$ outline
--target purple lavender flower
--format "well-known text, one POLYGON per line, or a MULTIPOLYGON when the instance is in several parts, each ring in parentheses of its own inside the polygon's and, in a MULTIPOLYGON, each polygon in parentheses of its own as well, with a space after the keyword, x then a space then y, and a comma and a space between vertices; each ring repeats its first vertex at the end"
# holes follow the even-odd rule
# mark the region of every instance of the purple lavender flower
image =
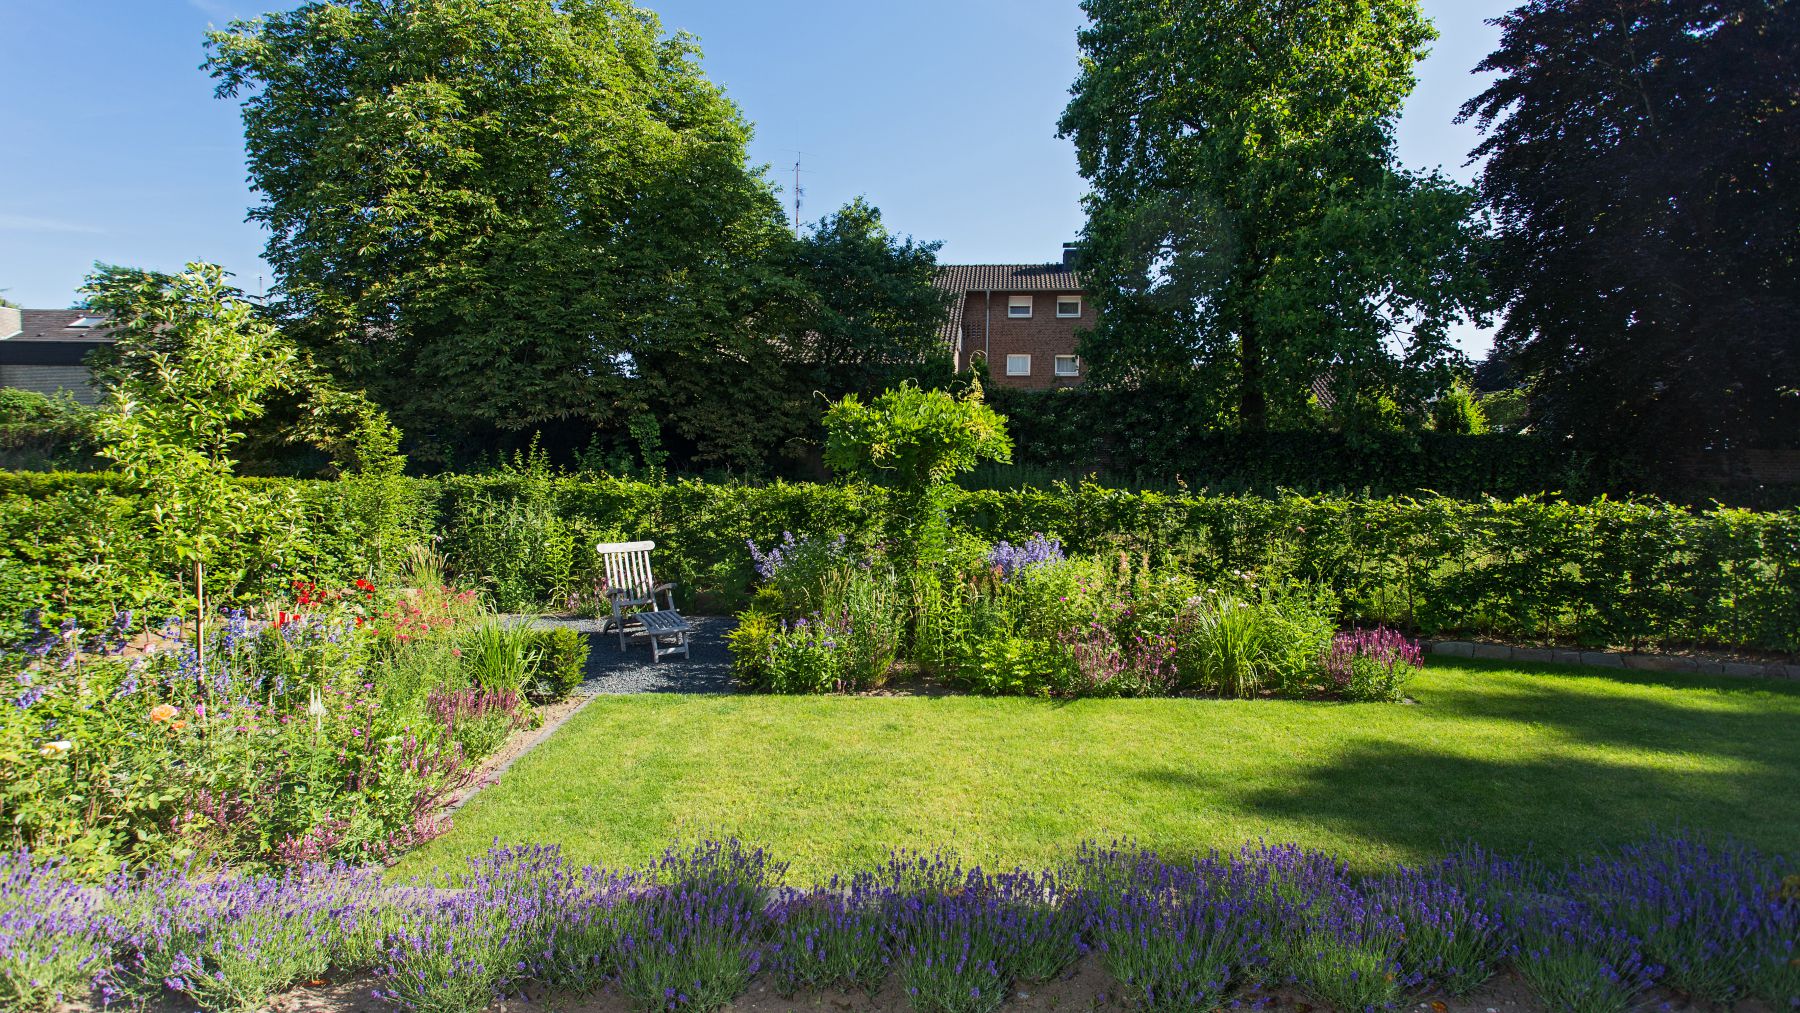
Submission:
POLYGON ((1038 533, 1021 545, 1015 546, 1004 540, 995 544, 988 557, 990 564, 999 571, 1003 579, 1010 579, 1026 567, 1051 562, 1060 562, 1066 559, 1060 540, 1046 538, 1042 533, 1038 533))

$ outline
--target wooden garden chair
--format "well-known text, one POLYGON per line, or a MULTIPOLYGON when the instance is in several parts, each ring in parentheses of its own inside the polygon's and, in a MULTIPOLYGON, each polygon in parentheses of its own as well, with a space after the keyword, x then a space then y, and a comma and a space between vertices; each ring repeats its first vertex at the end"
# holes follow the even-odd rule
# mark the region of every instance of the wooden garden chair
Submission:
POLYGON ((654 661, 666 653, 686 653, 687 625, 675 609, 672 592, 676 584, 656 581, 651 569, 650 554, 655 547, 653 540, 617 543, 601 543, 596 546, 603 565, 606 582, 605 592, 611 607, 611 617, 602 617, 601 633, 612 630, 618 633, 621 651, 625 650, 629 624, 635 627, 632 635, 649 636, 654 661), (658 647, 658 638, 665 635, 676 635, 679 646, 665 652, 658 647))

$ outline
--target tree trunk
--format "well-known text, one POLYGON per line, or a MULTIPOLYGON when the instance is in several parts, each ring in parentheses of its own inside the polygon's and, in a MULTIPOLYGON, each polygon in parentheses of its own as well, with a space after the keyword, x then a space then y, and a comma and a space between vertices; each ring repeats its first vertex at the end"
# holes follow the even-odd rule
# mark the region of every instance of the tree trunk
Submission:
POLYGON ((1263 360, 1264 354, 1261 342, 1248 318, 1248 314, 1243 314, 1238 322, 1240 367, 1239 418, 1240 432, 1261 432, 1267 429, 1267 406, 1264 388, 1263 360))

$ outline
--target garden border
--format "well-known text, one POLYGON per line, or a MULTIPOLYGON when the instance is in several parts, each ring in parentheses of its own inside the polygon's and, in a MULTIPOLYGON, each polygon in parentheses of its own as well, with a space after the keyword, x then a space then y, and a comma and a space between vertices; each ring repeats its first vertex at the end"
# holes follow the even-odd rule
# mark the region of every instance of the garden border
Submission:
POLYGON ((480 776, 460 798, 438 811, 437 816, 441 818, 451 818, 473 798, 490 787, 497 785, 502 775, 516 762, 537 748, 576 715, 586 708, 599 694, 576 691, 582 699, 559 717, 543 726, 515 753, 491 770, 480 776))
POLYGON ((1428 654, 1446 657, 1621 669, 1652 672, 1769 679, 1800 680, 1800 664, 1723 661, 1678 655, 1570 648, 1522 647, 1499 643, 1454 640, 1436 641, 1420 641, 1428 654))

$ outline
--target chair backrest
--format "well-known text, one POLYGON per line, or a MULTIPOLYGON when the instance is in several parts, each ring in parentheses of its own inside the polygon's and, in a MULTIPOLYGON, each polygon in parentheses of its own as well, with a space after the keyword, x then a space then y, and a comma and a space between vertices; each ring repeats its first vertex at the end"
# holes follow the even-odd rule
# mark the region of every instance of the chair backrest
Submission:
POLYGON ((624 591, 634 599, 647 599, 656 583, 651 570, 650 553, 655 547, 654 540, 617 543, 598 543, 597 550, 602 559, 608 588, 624 591))

